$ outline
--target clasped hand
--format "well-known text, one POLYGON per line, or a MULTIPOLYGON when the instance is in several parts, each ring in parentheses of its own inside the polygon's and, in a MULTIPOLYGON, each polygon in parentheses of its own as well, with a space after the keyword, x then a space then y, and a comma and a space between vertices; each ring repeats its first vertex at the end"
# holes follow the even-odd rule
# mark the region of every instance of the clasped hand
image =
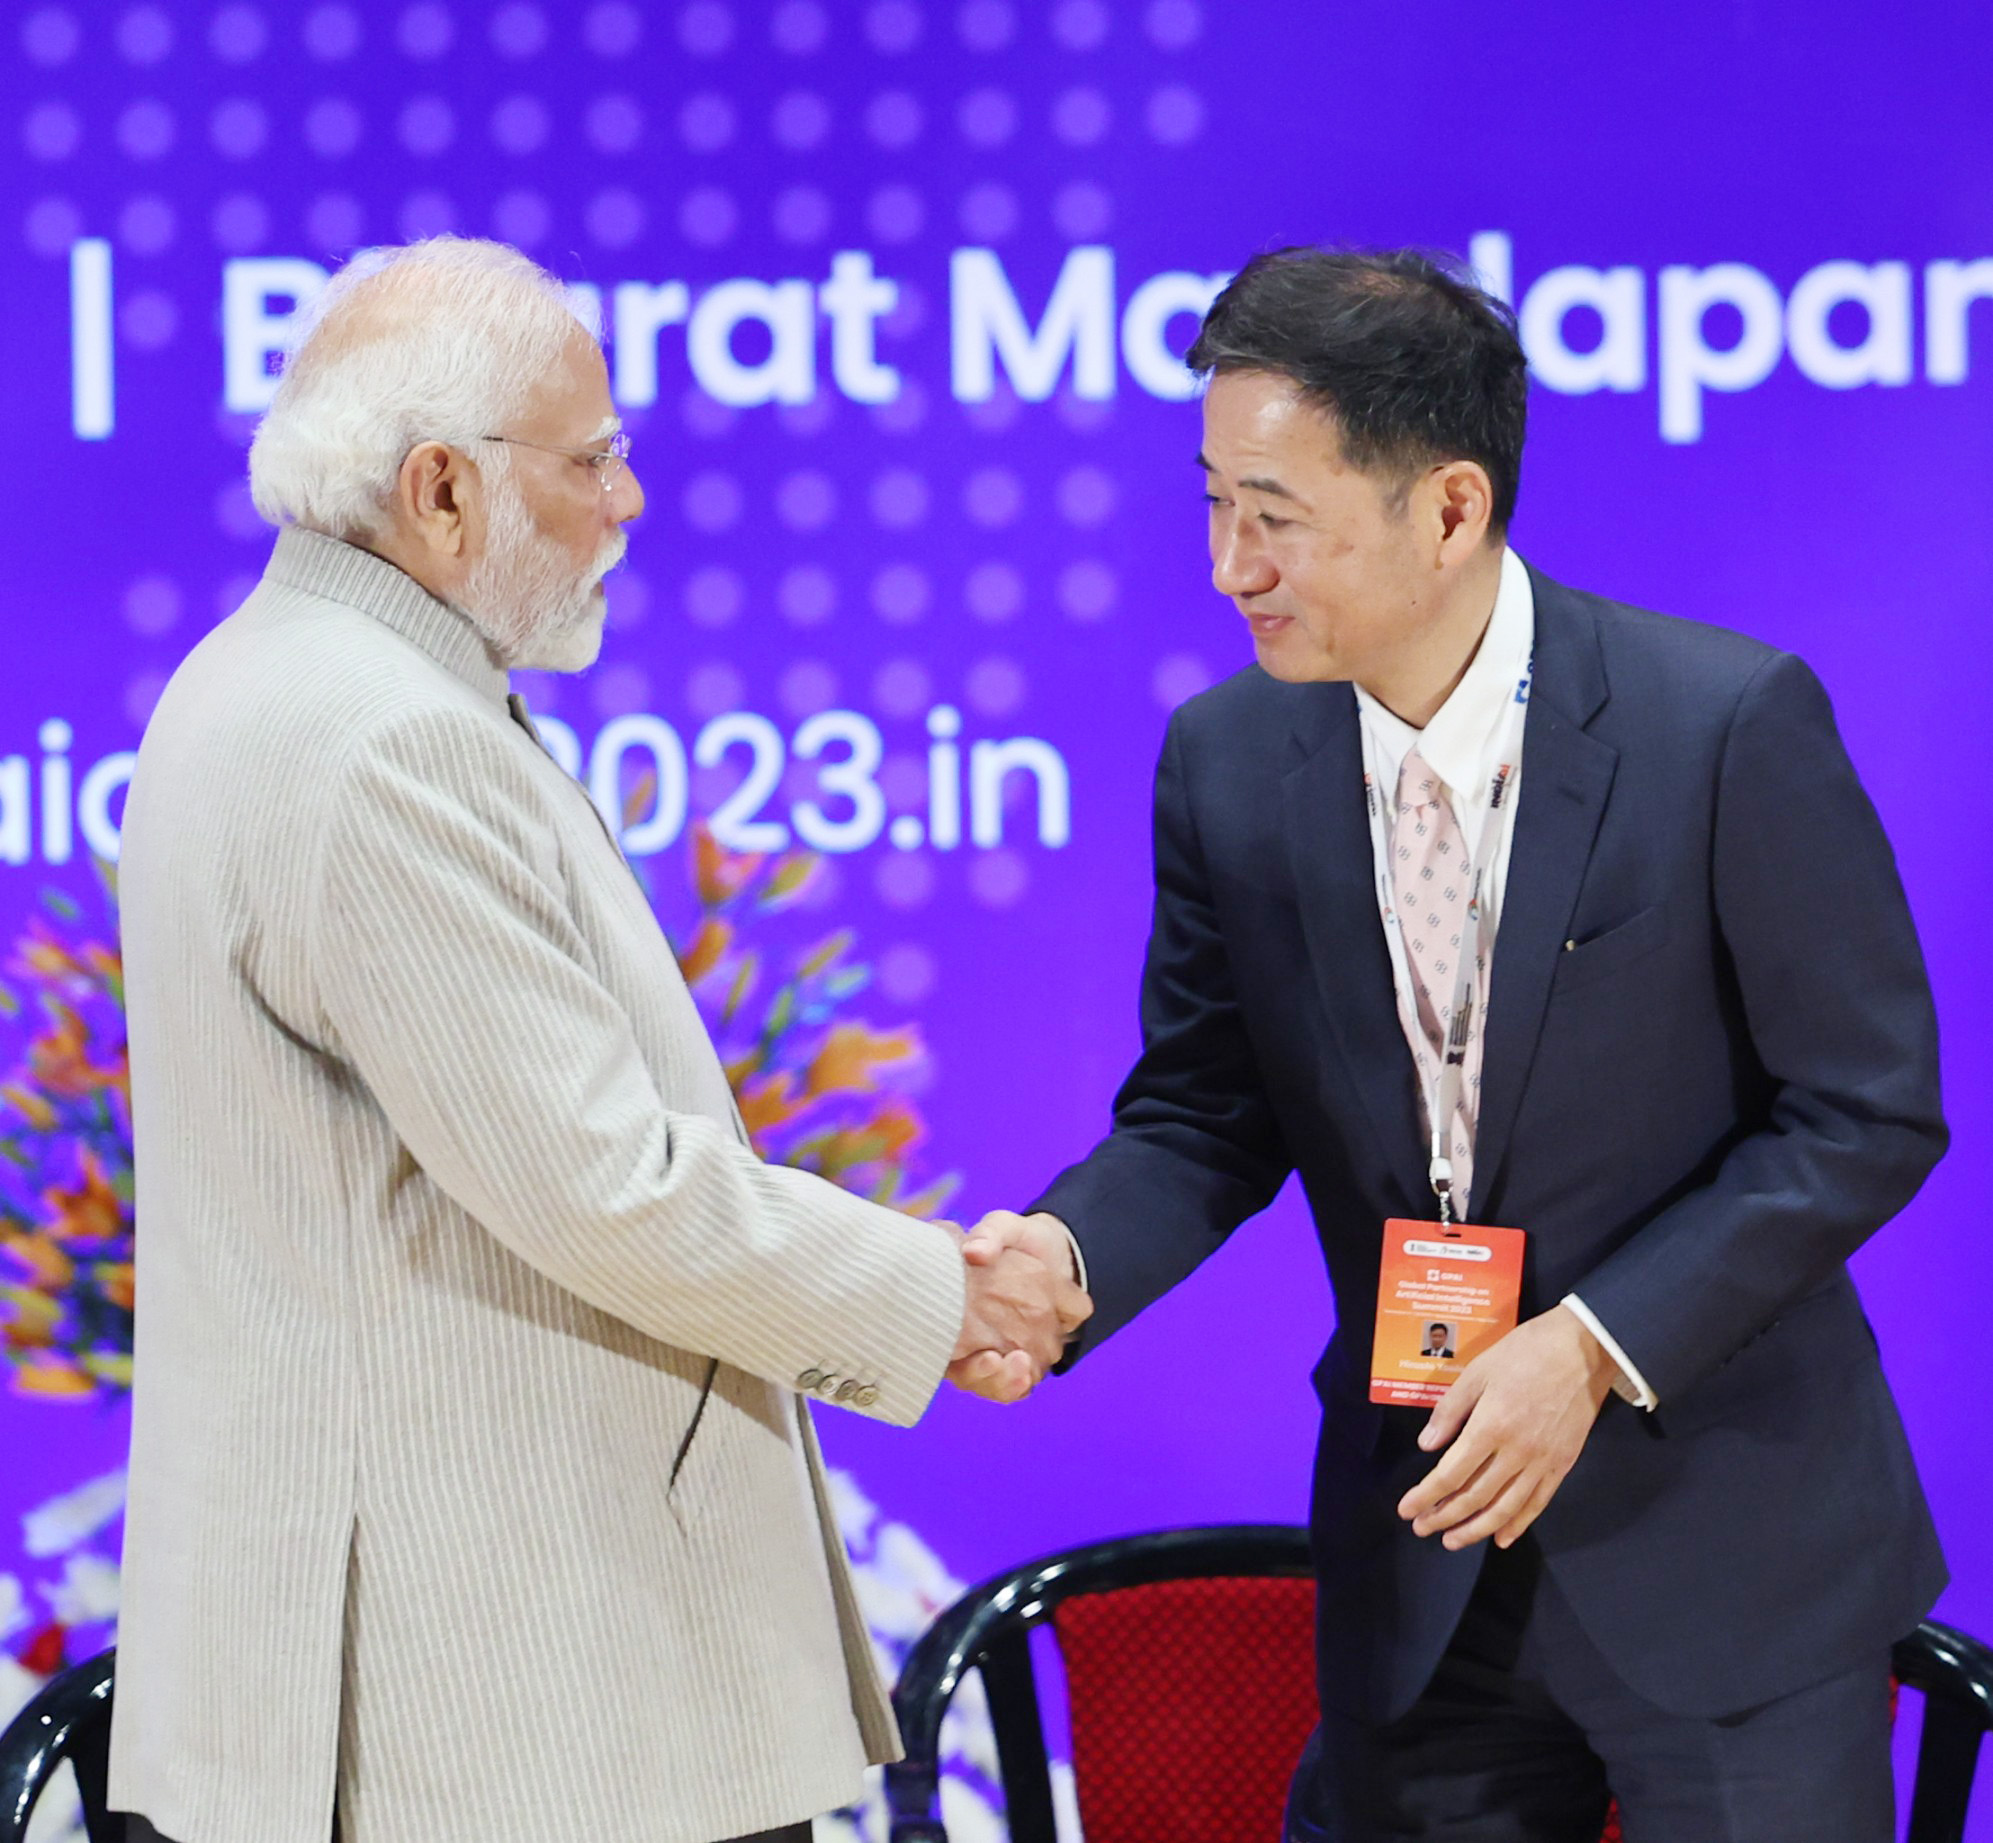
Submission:
POLYGON ((1050 1216, 1021 1217, 1009 1212, 994 1212, 979 1223, 962 1245, 968 1285, 964 1322, 947 1375, 959 1387, 998 1402, 1022 1401, 1059 1359, 1069 1338, 1093 1311, 1090 1299, 1074 1281, 1070 1243, 1063 1225, 1050 1216))
POLYGON ((1501 1549, 1513 1545, 1545 1508, 1581 1454, 1617 1369, 1597 1339, 1575 1315, 1559 1306, 1519 1326, 1469 1363, 1436 1406, 1418 1442, 1426 1452, 1447 1449, 1424 1480, 1401 1498, 1397 1513, 1423 1538, 1439 1533, 1444 1547, 1458 1550, 1491 1537, 1501 1549))

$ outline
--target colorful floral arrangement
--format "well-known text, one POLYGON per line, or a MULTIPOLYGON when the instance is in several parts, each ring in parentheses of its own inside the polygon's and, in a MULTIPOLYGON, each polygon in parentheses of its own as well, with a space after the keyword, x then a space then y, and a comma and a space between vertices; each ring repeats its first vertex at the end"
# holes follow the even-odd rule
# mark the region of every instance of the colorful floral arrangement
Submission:
MULTIPOLYGON (((22 1042, 0 1093, 0 1339, 12 1391, 49 1403, 111 1405, 131 1387, 134 1223, 128 1065, 113 880, 105 878, 105 924, 92 928, 78 903, 52 892, 21 938, 0 989, 0 1019, 12 1020, 22 1042)), ((944 1208, 956 1179, 915 1183, 914 1165, 927 1133, 913 1093, 925 1066, 918 1028, 877 1029, 849 1014, 871 978, 849 929, 810 939, 809 914, 828 866, 810 852, 747 856, 725 850, 704 827, 694 827, 689 858, 695 913, 675 951, 724 1063, 755 1147, 766 1158, 813 1171, 875 1201, 926 1217, 944 1208)), ((50 1571, 38 1581, 0 1573, 0 1722, 54 1673, 114 1639, 124 1473, 93 1478, 25 1515, 22 1549, 50 1571)), ((907 1525, 883 1521, 847 1474, 833 1473, 840 1517, 881 1666, 891 1677, 928 1621, 962 1590, 907 1525)), ((988 1723, 977 1686, 964 1689, 944 1731, 950 1774, 944 1806, 958 1843, 996 1843, 1004 1834, 988 1723)), ((832 1835, 882 1840, 886 1815, 875 1785, 865 1804, 825 1821, 832 1835)), ((76 1836, 73 1811, 47 1813, 49 1838, 76 1836)))

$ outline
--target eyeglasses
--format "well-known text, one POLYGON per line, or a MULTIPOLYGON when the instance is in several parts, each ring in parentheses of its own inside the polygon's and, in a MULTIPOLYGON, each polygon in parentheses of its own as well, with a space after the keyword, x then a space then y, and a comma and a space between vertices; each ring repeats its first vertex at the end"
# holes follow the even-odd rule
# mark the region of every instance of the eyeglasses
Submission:
POLYGON ((604 493, 611 490, 627 463, 632 444, 630 433, 619 430, 610 436, 603 448, 591 450, 570 450, 501 435, 487 435, 479 439, 510 445, 522 446, 561 456, 591 469, 604 493))

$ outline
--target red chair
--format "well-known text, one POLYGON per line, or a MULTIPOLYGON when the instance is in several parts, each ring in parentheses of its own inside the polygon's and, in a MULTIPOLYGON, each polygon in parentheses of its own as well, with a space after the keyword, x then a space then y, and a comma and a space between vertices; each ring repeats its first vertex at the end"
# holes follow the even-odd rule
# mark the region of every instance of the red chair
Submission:
MULTIPOLYGON (((1029 1650, 1029 1632, 1050 1625, 1065 1672, 1077 1797, 1086 1843, 1278 1843, 1289 1775, 1315 1719, 1312 1569, 1305 1530, 1286 1526, 1230 1526, 1143 1535, 1064 1552, 983 1583, 942 1614, 909 1655, 895 1697, 908 1757, 885 1771, 894 1843, 948 1843, 936 1812, 941 1718, 967 1670, 978 1669, 986 1687, 1013 1843, 1056 1843, 1047 1750, 1029 1650)), ((1960 1843, 1982 1735, 1993 1726, 1993 1650, 1928 1621, 1895 1649, 1896 1676, 1927 1699, 1907 1843, 1960 1843)), ((1618 1843, 1615 1817, 1601 1843, 1618 1843)))

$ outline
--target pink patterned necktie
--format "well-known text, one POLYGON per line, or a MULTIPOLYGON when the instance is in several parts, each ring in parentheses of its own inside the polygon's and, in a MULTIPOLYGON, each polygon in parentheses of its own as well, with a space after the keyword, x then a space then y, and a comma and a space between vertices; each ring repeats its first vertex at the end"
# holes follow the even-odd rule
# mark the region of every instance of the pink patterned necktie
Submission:
MULTIPOLYGON (((1392 839, 1391 894, 1414 988, 1412 1005, 1400 1000, 1400 1018, 1418 1069, 1422 1121, 1430 1133, 1430 1114, 1451 1026, 1462 954, 1480 952, 1469 928, 1473 873, 1463 835, 1438 776, 1415 750, 1403 760, 1392 839)), ((1464 1217, 1471 1191, 1473 1139, 1479 1099, 1482 1034, 1476 1017, 1462 1072, 1460 1102, 1448 1134, 1456 1218, 1464 1217)), ((1474 1004, 1478 1007, 1485 975, 1477 969, 1474 1004)))

